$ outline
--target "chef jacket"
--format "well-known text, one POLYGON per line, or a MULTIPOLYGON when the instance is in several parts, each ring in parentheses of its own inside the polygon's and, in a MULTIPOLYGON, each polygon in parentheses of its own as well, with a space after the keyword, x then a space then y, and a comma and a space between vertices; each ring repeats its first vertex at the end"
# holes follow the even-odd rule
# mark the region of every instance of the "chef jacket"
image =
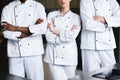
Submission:
POLYGON ((116 0, 81 0, 80 3, 80 12, 82 23, 82 27, 81 44, 81 49, 99 50, 107 50, 116 48, 115 40, 113 32, 112 27, 119 27, 120 25, 120 7, 116 0), (94 16, 103 16, 105 18, 106 22, 106 24, 104 24, 100 22, 94 20, 93 17, 94 16))
POLYGON ((21 27, 25 27, 25 26, 29 28, 29 31, 33 34, 28 37, 20 39, 17 38, 20 37, 21 33, 22 32, 16 31, 6 31, 8 30, 3 31, 3 33, 4 37, 8 39, 8 48, 7 46, 8 52, 8 57, 18 57, 25 56, 40 55, 44 53, 42 38, 42 34, 45 34, 46 32, 46 24, 47 26, 46 15, 45 10, 42 4, 37 2, 33 0, 26 0, 25 3, 22 3, 18 0, 16 0, 12 2, 7 5, 3 8, 2 15, 1 22, 5 21, 16 26, 21 27), (35 23, 39 18, 44 19, 42 20, 45 21, 40 24, 35 25, 35 23))
POLYGON ((54 22, 52 23, 54 23, 54 27, 58 30, 60 31, 60 35, 57 35, 53 33, 48 29, 47 30, 46 36, 47 42, 46 52, 44 60, 45 60, 45 62, 53 64, 62 65, 77 65, 77 53, 78 53, 77 51, 76 38, 80 30, 80 19, 79 15, 76 14, 71 11, 69 11, 63 16, 60 15, 60 11, 58 10, 56 11, 50 12, 48 15, 48 23, 54 22), (73 25, 76 25, 77 27, 77 29, 71 30, 73 25))

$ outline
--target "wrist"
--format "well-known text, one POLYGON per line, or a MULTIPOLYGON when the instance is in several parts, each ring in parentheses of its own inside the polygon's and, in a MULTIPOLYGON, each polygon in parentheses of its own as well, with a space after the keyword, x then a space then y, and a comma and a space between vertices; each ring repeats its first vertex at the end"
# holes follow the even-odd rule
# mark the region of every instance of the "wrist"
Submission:
POLYGON ((20 30, 18 28, 20 27, 16 26, 15 27, 15 31, 16 31, 20 30))
POLYGON ((57 35, 59 35, 61 33, 57 30, 56 30, 53 32, 57 35))

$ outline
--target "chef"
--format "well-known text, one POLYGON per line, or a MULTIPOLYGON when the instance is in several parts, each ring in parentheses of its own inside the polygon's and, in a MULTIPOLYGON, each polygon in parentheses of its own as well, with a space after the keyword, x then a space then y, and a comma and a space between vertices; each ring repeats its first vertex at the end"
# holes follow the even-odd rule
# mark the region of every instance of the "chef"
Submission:
POLYGON ((42 34, 45 34, 46 32, 46 23, 47 25, 46 19, 46 15, 44 7, 42 4, 37 2, 33 0, 14 0, 14 1, 10 3, 3 8, 1 22, 3 33, 4 37, 8 39, 7 49, 9 62, 9 71, 10 73, 18 76, 25 77, 25 73, 27 77, 27 78, 33 80, 44 80, 44 73, 43 69, 42 58, 41 56, 44 52, 42 40, 42 34))
POLYGON ((120 7, 116 0, 81 0, 80 3, 80 12, 82 23, 82 31, 81 40, 82 58, 83 72, 87 73, 88 72, 100 69, 100 68, 112 65, 115 63, 116 63, 114 54, 114 50, 116 47, 113 31, 112 27, 119 27, 120 25, 120 7))
POLYGON ((76 38, 80 30, 80 18, 77 14, 72 12, 70 9, 70 4, 71 0, 58 0, 60 7, 60 9, 55 11, 50 12, 48 15, 48 27, 46 35, 47 43, 46 52, 44 60, 48 64, 52 78, 52 80, 69 80, 67 79, 75 76, 75 72, 78 60, 77 58, 78 56, 76 55, 78 55, 76 42, 76 38))

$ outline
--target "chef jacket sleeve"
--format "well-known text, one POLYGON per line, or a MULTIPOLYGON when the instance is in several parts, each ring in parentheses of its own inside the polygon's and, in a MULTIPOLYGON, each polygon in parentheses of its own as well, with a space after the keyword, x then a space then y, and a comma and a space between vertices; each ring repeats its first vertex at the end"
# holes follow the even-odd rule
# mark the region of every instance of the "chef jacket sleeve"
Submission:
POLYGON ((106 16, 105 19, 108 26, 109 27, 120 27, 120 7, 117 1, 115 0, 110 0, 110 3, 112 14, 111 16, 106 16))
POLYGON ((42 34, 45 34, 46 32, 47 27, 46 14, 44 6, 40 5, 36 8, 37 10, 39 15, 38 16, 38 20, 39 18, 44 20, 43 21, 43 22, 39 24, 35 25, 31 25, 30 24, 29 29, 32 34, 31 36, 42 34))
MULTIPOLYGON (((8 12, 12 10, 8 7, 10 6, 5 6, 2 11, 1 18, 1 24, 2 26, 2 22, 7 22, 11 24, 12 24, 11 17, 10 18, 11 13, 10 12, 8 12)), ((16 31, 16 32, 5 30, 3 32, 3 36, 8 39, 13 40, 18 40, 18 36, 19 38, 21 34, 21 32, 16 31)))

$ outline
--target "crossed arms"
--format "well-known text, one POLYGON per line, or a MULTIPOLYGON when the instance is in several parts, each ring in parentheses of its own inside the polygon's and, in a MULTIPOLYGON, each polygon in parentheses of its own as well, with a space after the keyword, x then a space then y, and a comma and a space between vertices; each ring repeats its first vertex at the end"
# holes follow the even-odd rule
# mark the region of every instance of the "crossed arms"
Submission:
MULTIPOLYGON (((20 37, 17 38, 24 38, 29 36, 33 33, 30 32, 28 27, 19 27, 11 24, 7 22, 2 22, 3 26, 2 24, 2 30, 14 31, 12 32, 17 31, 18 31, 22 33, 20 36, 20 37)), ((36 21, 35 25, 40 24, 43 22, 43 19, 40 19, 40 18, 36 21)))

